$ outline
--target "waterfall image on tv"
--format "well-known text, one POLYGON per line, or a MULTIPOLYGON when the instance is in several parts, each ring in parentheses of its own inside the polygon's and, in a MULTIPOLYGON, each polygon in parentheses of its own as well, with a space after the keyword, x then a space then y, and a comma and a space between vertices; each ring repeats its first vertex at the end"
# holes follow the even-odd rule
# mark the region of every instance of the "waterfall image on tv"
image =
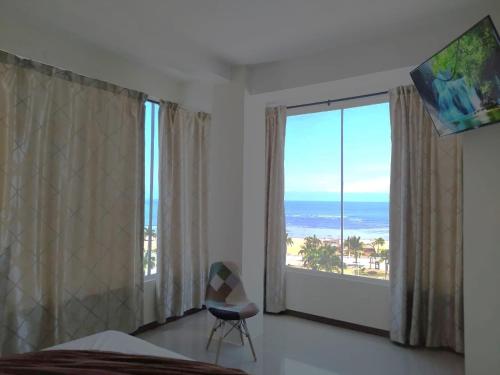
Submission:
POLYGON ((500 121, 500 42, 499 37, 491 18, 487 16, 439 52, 415 69, 410 74, 439 135, 448 135, 495 123, 500 121))

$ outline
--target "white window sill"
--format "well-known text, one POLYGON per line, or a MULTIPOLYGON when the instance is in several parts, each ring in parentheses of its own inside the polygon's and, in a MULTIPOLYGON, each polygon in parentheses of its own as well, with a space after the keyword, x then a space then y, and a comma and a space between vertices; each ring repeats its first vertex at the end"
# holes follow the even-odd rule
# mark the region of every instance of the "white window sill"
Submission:
POLYGON ((360 276, 346 275, 330 272, 319 271, 306 269, 296 268, 297 267, 286 266, 286 272, 289 273, 303 274, 308 275, 312 275, 316 277, 321 277, 347 281, 355 283, 360 283, 380 286, 389 288, 390 284, 389 280, 383 280, 372 278, 360 276))

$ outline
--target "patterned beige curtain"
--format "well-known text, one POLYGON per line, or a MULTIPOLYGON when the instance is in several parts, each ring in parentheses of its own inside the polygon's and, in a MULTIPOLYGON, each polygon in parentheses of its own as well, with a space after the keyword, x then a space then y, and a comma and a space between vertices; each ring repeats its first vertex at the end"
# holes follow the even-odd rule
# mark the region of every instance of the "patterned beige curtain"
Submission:
POLYGON ((284 202, 284 157, 286 122, 286 107, 266 108, 266 233, 265 309, 266 312, 277 313, 286 309, 285 302, 286 244, 286 236, 284 202))
POLYGON ((181 316, 189 309, 203 307, 208 267, 207 220, 207 147, 210 115, 205 113, 194 113, 181 108, 176 104, 163 102, 160 106, 159 135, 159 173, 160 191, 158 213, 158 266, 157 289, 157 320, 163 323, 168 317, 181 316))
POLYGON ((142 322, 142 289, 141 244, 143 213, 143 95, 0 52, 0 352, 5 353, 31 351, 107 329, 134 331, 142 322))
POLYGON ((390 229, 392 318, 391 323, 391 339, 403 344, 451 348, 458 352, 463 352, 463 283, 462 212, 462 148, 460 136, 438 137, 434 131, 432 122, 423 107, 421 99, 413 86, 395 88, 390 93, 390 103, 392 134, 392 147, 390 229))

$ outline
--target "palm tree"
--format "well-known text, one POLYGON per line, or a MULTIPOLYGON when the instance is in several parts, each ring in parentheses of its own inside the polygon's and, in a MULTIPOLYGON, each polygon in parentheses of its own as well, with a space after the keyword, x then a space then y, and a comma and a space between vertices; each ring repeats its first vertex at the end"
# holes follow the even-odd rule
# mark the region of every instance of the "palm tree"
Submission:
POLYGON ((286 243, 287 247, 289 246, 293 246, 294 244, 293 238, 289 237, 288 233, 286 233, 286 243))
POLYGON ((370 256, 370 268, 371 270, 372 262, 376 262, 376 257, 377 259, 380 255, 380 247, 385 245, 385 241, 383 238, 379 237, 380 238, 376 238, 371 244, 373 247, 375 252, 374 254, 370 256))
POLYGON ((380 260, 384 262, 385 275, 385 279, 387 279, 388 267, 390 256, 390 254, 389 249, 383 249, 385 250, 381 250, 379 255, 380 259, 380 260))
POLYGON ((320 261, 322 242, 315 235, 306 237, 303 244, 298 254, 302 256, 303 267, 315 270, 319 270, 320 266, 320 261))
POLYGON ((338 254, 338 248, 330 243, 324 243, 315 236, 304 238, 304 242, 299 253, 302 257, 303 267, 311 269, 321 271, 331 272, 335 271, 339 272, 341 267, 341 260, 338 254))
POLYGON ((356 264, 358 262, 358 258, 360 254, 363 249, 363 244, 360 240, 360 236, 349 236, 344 243, 344 246, 347 246, 349 255, 350 251, 354 251, 355 259, 356 264))
POLYGON ((151 229, 148 227, 144 227, 144 237, 146 238, 153 237, 151 238, 156 238, 157 234, 155 229, 151 228, 151 229))
POLYGON ((349 236, 344 240, 343 245, 344 249, 347 248, 347 256, 350 256, 351 245, 350 247, 351 237, 349 236))
POLYGON ((320 270, 331 272, 341 272, 341 259, 338 253, 338 247, 330 243, 324 243, 321 248, 320 255, 320 270))
POLYGON ((380 251, 380 247, 385 245, 385 240, 383 238, 379 237, 380 238, 376 238, 372 243, 372 247, 373 246, 375 250, 376 248, 376 254, 378 255, 380 251))
MULTIPOLYGON (((149 263, 150 269, 154 268, 156 264, 156 257, 153 253, 153 250, 152 252, 149 261, 149 263)), ((148 268, 148 258, 146 252, 143 257, 143 264, 144 272, 146 275, 148 268)))

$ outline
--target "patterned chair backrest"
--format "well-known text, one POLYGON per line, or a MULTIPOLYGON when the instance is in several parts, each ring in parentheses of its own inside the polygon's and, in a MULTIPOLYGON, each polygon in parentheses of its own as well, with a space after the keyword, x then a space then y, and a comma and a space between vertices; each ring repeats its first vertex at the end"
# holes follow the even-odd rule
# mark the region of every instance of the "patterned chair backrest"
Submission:
POLYGON ((236 304, 240 302, 244 302, 248 300, 241 280, 238 266, 232 262, 216 262, 211 265, 205 299, 207 304, 211 302, 220 303, 236 304))

